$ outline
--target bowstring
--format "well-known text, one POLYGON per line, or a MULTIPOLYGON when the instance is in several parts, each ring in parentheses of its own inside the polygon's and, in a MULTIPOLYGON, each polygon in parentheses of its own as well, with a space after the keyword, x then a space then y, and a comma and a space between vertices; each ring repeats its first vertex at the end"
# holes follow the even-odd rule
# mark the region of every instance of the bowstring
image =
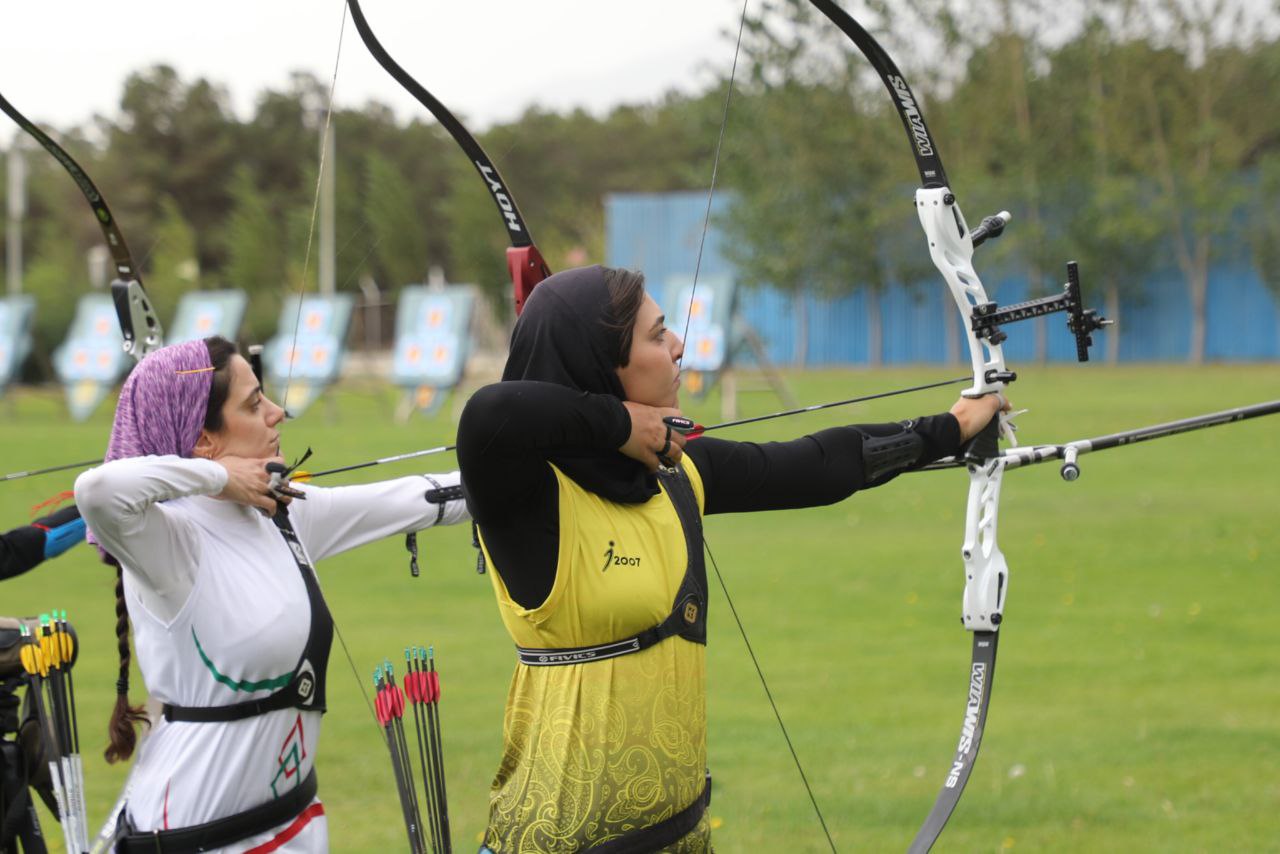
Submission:
MULTIPOLYGON (((296 355, 296 347, 299 331, 317 221, 328 149, 328 140, 332 125, 334 97, 339 71, 347 14, 346 1, 342 0, 342 13, 332 74, 328 90, 319 163, 304 257, 304 264, 299 287, 297 311, 294 320, 294 330, 288 353, 288 369, 281 404, 287 413, 287 403, 296 355)), ((378 726, 376 710, 340 628, 330 612, 334 630, 349 666, 376 727, 378 726)))
POLYGON ((830 848, 834 854, 837 850, 826 822, 810 783, 765 676, 761 665, 755 653, 719 568, 704 535, 703 540, 704 550, 710 559, 718 582, 742 637, 750 658, 761 682, 762 686, 785 740, 787 746, 830 848))
POLYGON ((327 156, 333 116, 333 105, 340 64, 347 14, 346 1, 342 0, 342 13, 333 68, 327 95, 318 168, 304 254, 304 262, 298 293, 298 303, 294 321, 294 329, 288 353, 288 367, 281 405, 288 412, 287 403, 296 356, 296 348, 316 229, 327 156))
POLYGON ((686 341, 701 266, 717 182, 719 165, 726 129, 745 23, 749 0, 744 0, 739 25, 730 75, 727 86, 717 141, 713 157, 713 163, 704 216, 704 221, 700 237, 689 301, 686 312, 686 321, 681 338, 682 342, 686 341))
MULTIPOLYGON (((834 854, 837 850, 821 809, 767 680, 761 664, 748 637, 742 620, 734 604, 726 583, 703 532, 703 548, 711 562, 716 577, 779 726, 793 761, 830 849, 834 854)), ((743 0, 734 53, 713 160, 711 175, 689 300, 686 310, 686 319, 681 341, 686 342, 692 314, 717 183, 719 164, 725 135, 748 8, 750 0, 743 0)))

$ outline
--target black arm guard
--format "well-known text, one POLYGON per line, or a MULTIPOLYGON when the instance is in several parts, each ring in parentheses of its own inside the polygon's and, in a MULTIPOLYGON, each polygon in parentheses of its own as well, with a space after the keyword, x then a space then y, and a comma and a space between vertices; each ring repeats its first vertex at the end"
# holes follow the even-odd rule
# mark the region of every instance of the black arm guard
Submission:
POLYGON ((900 472, 917 463, 924 449, 924 441, 913 429, 913 422, 901 422, 899 432, 884 436, 873 436, 864 432, 862 451, 865 482, 872 483, 900 472))

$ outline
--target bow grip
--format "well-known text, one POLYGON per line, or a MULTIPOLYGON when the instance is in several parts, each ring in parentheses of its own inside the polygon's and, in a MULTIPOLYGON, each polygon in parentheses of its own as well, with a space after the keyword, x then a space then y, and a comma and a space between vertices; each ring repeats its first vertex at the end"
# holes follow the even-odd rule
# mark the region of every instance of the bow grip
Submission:
POLYGON ((967 464, 980 464, 999 455, 998 443, 1000 435, 1000 416, 998 412, 985 427, 961 446, 961 456, 967 464))

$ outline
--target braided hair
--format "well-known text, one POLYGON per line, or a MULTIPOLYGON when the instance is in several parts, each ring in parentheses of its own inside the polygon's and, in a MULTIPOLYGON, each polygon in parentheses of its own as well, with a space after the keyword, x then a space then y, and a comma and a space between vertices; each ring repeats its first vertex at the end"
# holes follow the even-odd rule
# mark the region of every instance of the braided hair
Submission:
MULTIPOLYGON (((116 699, 108 724, 108 745, 104 752, 105 761, 112 763, 129 759, 137 747, 137 725, 150 725, 144 706, 131 704, 128 696, 131 661, 130 636, 130 625, 124 592, 123 571, 118 561, 111 557, 116 571, 115 594, 115 627, 119 664, 116 686, 116 699)), ((220 336, 205 338, 214 372, 203 427, 214 432, 223 426, 222 410, 230 391, 230 359, 236 352, 236 346, 220 336)))

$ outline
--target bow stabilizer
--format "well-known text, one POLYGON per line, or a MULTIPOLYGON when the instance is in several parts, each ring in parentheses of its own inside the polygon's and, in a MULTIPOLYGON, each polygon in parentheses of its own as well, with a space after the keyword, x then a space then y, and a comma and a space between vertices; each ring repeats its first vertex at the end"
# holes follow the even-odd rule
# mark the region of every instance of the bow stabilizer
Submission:
MULTIPOLYGON (((1078 457, 1083 454, 1126 446, 1207 428, 1226 425, 1259 417, 1280 414, 1280 400, 1272 400, 1127 430, 1059 444, 1030 445, 1006 449, 1001 453, 1006 469, 1021 468, 1054 460, 1063 460, 1059 472, 1062 479, 1068 482, 1076 481, 1081 475, 1078 457)), ((945 458, 919 469, 919 471, 932 471, 955 468, 965 464, 956 458, 945 458)))

